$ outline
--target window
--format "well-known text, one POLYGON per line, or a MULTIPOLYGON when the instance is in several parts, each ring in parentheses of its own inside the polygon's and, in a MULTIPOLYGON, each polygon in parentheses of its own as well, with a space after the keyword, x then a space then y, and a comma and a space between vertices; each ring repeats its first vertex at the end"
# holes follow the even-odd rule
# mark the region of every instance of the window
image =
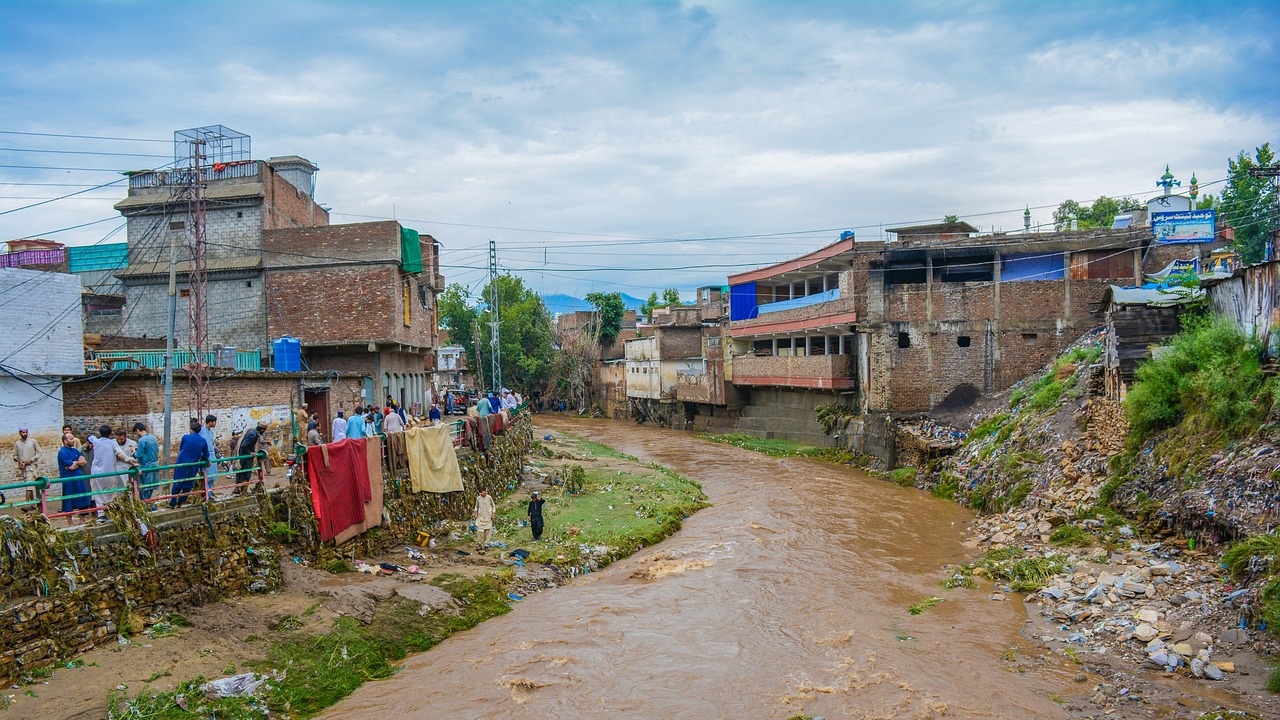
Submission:
POLYGON ((1038 338, 1038 334, 1033 332, 1031 333, 1022 333, 1022 339, 1025 341, 1036 341, 1038 338))
POLYGON ((237 211, 235 216, 239 219, 243 218, 243 211, 237 211))
POLYGON ((253 284, 252 285, 252 281, 246 281, 245 286, 247 288, 252 288, 253 284))
POLYGON ((169 224, 169 230, 181 230, 185 228, 185 221, 170 221, 169 224))
POLYGON ((899 349, 905 349, 910 348, 910 335, 906 332, 898 332, 897 345, 899 349))
POLYGON ((957 337, 957 345, 960 347, 970 347, 971 343, 971 337, 962 335, 957 337))
POLYGON ((179 292, 179 296, 183 298, 190 298, 190 289, 183 288, 179 292))

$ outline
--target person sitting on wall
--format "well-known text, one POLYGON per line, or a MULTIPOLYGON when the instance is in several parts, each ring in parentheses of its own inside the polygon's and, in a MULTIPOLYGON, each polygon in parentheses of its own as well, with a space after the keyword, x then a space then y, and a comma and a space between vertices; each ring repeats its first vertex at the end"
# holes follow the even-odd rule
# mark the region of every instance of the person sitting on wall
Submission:
POLYGON ((430 422, 434 423, 443 421, 440 409, 433 403, 428 414, 428 418, 430 422))

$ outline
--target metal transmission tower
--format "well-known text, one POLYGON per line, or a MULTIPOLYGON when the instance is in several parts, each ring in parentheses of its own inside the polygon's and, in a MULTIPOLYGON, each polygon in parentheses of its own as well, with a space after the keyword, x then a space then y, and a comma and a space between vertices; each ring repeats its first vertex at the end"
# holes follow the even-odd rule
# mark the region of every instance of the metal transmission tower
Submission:
POLYGON ((491 327, 490 347, 491 353, 491 379, 494 392, 500 392, 502 387, 499 321, 499 300, 497 254, 495 241, 489 240, 489 260, 491 327))
POLYGON ((209 305, 206 268, 208 248, 206 237, 207 216, 206 195, 210 164, 216 172, 227 163, 247 161, 251 157, 249 136, 219 125, 176 131, 174 135, 174 158, 179 187, 185 196, 187 207, 185 237, 189 260, 187 283, 190 349, 193 356, 188 370, 189 384, 189 407, 194 417, 203 417, 206 407, 209 377, 209 305))

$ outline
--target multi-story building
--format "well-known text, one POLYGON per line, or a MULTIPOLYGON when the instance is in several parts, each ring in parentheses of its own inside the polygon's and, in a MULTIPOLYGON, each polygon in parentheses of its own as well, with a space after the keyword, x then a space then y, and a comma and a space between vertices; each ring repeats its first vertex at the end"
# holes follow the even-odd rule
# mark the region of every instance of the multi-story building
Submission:
POLYGON ((812 411, 822 404, 842 403, 864 416, 874 414, 900 415, 971 402, 981 393, 1003 390, 1036 370, 1099 321, 1094 317, 1104 293, 1111 284, 1142 284, 1143 273, 1164 266, 1172 257, 1199 253, 1198 246, 1153 246, 1150 228, 1102 229, 1036 234, 1002 234, 974 237, 975 228, 962 222, 892 229, 898 240, 891 243, 856 243, 851 233, 832 245, 793 260, 730 277, 732 358, 728 378, 749 396, 740 429, 818 442, 825 439, 812 411))

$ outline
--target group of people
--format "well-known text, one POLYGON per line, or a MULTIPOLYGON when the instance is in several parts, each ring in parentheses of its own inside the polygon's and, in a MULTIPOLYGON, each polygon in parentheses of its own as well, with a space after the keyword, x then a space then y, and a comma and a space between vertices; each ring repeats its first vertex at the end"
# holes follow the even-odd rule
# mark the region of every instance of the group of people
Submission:
MULTIPOLYGON (((113 428, 104 424, 82 442, 69 424, 62 427, 62 442, 56 458, 61 487, 61 513, 68 513, 68 524, 74 524, 75 515, 96 511, 98 522, 106 522, 105 509, 127 485, 129 472, 138 469, 138 497, 148 502, 163 484, 160 479, 160 442, 143 421, 133 423, 131 437, 124 427, 113 428)), ((190 420, 189 433, 180 440, 167 504, 172 508, 183 506, 194 489, 197 479, 204 481, 201 489, 213 487, 219 463, 223 463, 215 441, 216 415, 207 415, 203 423, 197 417, 190 420)), ((231 448, 241 458, 235 475, 237 495, 246 491, 256 459, 268 422, 262 419, 253 429, 232 438, 231 448)), ((21 427, 13 450, 19 481, 34 481, 37 476, 37 464, 43 456, 40 446, 25 427, 21 427)), ((26 489, 26 501, 35 500, 34 486, 26 489)))
MULTIPOLYGON (((386 406, 380 410, 372 405, 356 406, 348 416, 342 410, 338 412, 331 425, 331 434, 332 442, 338 442, 345 439, 358 439, 379 434, 404 432, 409 422, 409 416, 404 407, 388 397, 386 406)), ((312 415, 307 427, 307 445, 319 445, 325 443, 319 431, 318 416, 312 415)))

